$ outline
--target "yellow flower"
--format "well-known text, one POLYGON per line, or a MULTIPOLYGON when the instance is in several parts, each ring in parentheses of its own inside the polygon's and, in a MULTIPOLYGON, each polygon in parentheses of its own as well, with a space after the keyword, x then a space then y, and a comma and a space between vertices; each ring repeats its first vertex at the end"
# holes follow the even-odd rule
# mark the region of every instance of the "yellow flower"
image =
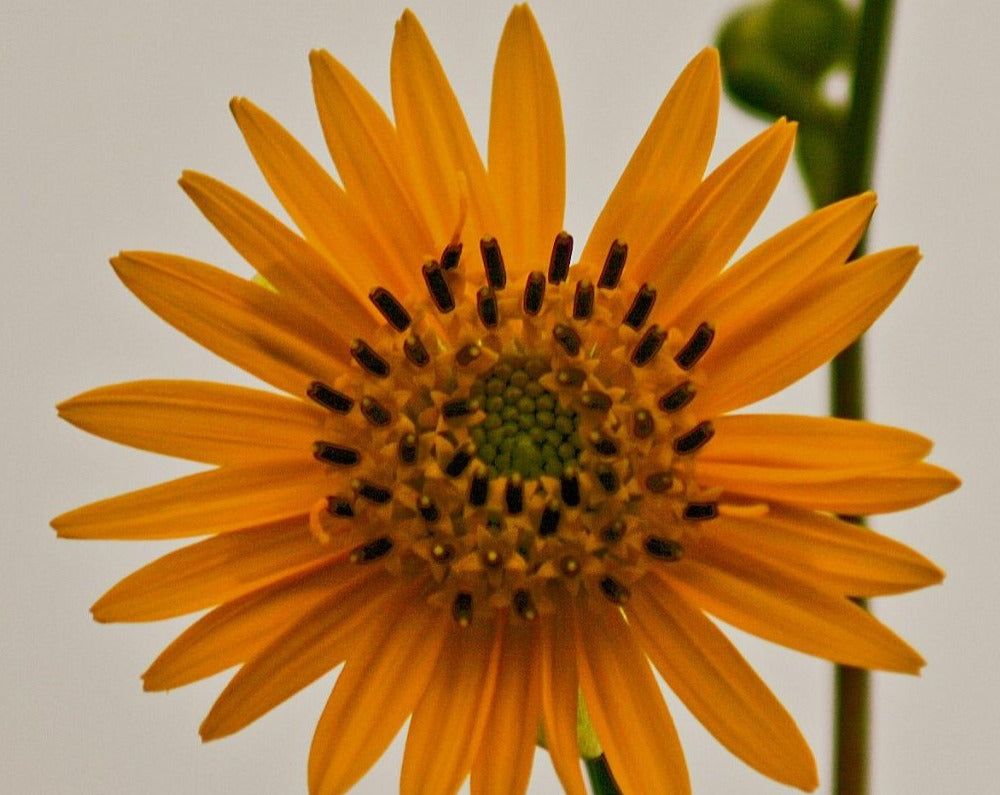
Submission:
POLYGON ((699 53, 669 92, 573 265, 573 238, 563 230, 564 143, 558 91, 546 48, 529 9, 519 5, 504 30, 496 60, 487 164, 483 164, 434 52, 413 14, 402 15, 392 49, 392 121, 344 67, 324 51, 311 53, 316 104, 339 184, 266 113, 241 98, 231 108, 256 161, 300 235, 239 193, 206 175, 185 172, 180 183, 204 214, 274 289, 173 254, 125 251, 112 261, 125 286, 176 328, 282 393, 192 381, 145 381, 98 388, 61 404, 61 416, 89 432, 135 447, 210 464, 211 470, 83 507, 52 522, 65 538, 118 539, 209 537, 155 561, 112 588, 92 609, 98 621, 154 621, 211 608, 164 651, 143 677, 147 690, 167 690, 240 665, 200 729, 207 740, 238 731, 323 674, 344 663, 319 723, 308 763, 311 793, 343 793, 372 765, 411 714, 400 787, 403 793, 453 793, 471 772, 474 793, 519 793, 527 786, 539 723, 566 791, 585 793, 577 753, 577 704, 581 692, 611 766, 625 794, 689 792, 683 755, 652 669, 728 749, 767 776, 808 790, 816 785, 815 763, 794 722, 705 613, 774 642, 848 665, 916 673, 921 657, 847 597, 889 594, 937 583, 942 572, 907 547, 832 516, 897 510, 928 501, 958 485, 952 474, 924 462, 931 443, 905 430, 836 419, 728 413, 776 392, 827 361, 868 327, 903 286, 919 258, 915 247, 892 249, 846 264, 876 204, 869 193, 817 211, 725 267, 770 197, 793 146, 794 124, 778 121, 703 179, 716 124, 720 75, 715 51, 699 53))

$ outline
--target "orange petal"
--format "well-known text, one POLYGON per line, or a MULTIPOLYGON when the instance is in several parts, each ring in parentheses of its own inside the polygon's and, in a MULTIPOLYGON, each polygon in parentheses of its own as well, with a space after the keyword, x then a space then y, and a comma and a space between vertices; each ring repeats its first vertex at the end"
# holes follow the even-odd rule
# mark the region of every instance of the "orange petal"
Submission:
POLYGON ((795 722, 735 648, 710 620, 680 597, 664 583, 646 580, 650 587, 635 587, 626 611, 640 644, 667 683, 699 721, 731 752, 759 771, 779 781, 809 791, 818 785, 815 761, 795 722))
MULTIPOLYGON (((430 609, 422 599, 401 603, 385 615, 393 615, 393 622, 375 621, 361 637, 339 677, 317 727, 309 757, 309 790, 311 795, 340 795, 350 789, 381 755, 413 710, 435 672, 444 639, 449 627, 440 610, 430 609)), ((442 735, 437 738, 447 745, 460 747, 467 740, 463 735, 442 735)))
POLYGON ((106 439, 153 452, 213 464, 230 464, 307 453, 323 428, 324 413, 299 401, 264 391, 216 383, 189 381, 148 380, 107 386, 92 390, 59 404, 59 416, 78 427, 106 439))
POLYGON ((395 251, 379 229, 372 227, 362 210, 346 196, 343 190, 301 145, 270 116, 245 99, 233 99, 230 108, 252 154, 274 194, 308 240, 315 245, 334 263, 346 263, 345 274, 354 280, 363 293, 379 285, 404 292, 412 280, 401 278, 411 263, 399 261, 395 251))
POLYGON ((916 674, 925 662, 917 653, 867 612, 846 598, 832 595, 804 578, 748 557, 737 557, 704 537, 685 550, 685 558, 669 565, 669 570, 654 569, 655 576, 661 577, 683 597, 726 622, 760 637, 800 651, 846 665, 916 674))
POLYGON ((702 533, 718 547, 728 549, 733 556, 746 556, 797 574, 807 579, 817 588, 842 595, 864 597, 904 592, 941 582, 944 573, 929 560, 907 547, 867 528, 816 512, 772 505, 765 516, 750 518, 723 515, 703 526, 702 533))
POLYGON ((267 279, 284 296, 293 299, 300 311, 311 316, 317 325, 330 325, 335 317, 358 334, 370 333, 376 326, 373 307, 342 265, 331 261, 249 198, 221 182, 203 174, 185 170, 179 183, 205 216, 251 266, 267 279))
POLYGON ((703 291, 680 311, 674 322, 681 329, 692 329, 705 320, 715 327, 730 327, 743 318, 754 316, 796 289, 807 277, 833 266, 843 264, 854 250, 867 226, 876 204, 875 194, 868 192, 819 209, 759 245, 709 283, 703 291))
POLYGON ((402 158, 395 130, 382 108, 348 70, 327 52, 313 51, 310 55, 315 100, 327 145, 349 197, 364 205, 368 214, 397 252, 399 262, 412 261, 408 271, 415 280, 418 266, 428 257, 437 255, 441 248, 433 239, 419 207, 415 206, 403 179, 402 158))
POLYGON ((930 464, 920 462, 877 469, 805 469, 720 463, 707 460, 697 462, 697 478, 703 485, 722 488, 729 496, 741 496, 778 502, 810 509, 857 516, 897 511, 923 504, 957 488, 960 482, 950 472, 930 464))
POLYGON ((669 318, 702 289, 707 281, 719 273, 743 240, 767 204, 782 174, 794 141, 795 125, 780 121, 742 147, 715 170, 677 211, 642 255, 633 259, 633 277, 640 282, 648 282, 664 296, 656 310, 669 318))
POLYGON ((90 504, 66 513, 52 520, 52 525, 61 537, 99 539, 168 539, 229 532, 306 514, 312 504, 329 492, 330 480, 316 461, 298 459, 228 467, 195 474, 90 504))
POLYGON ((919 259, 919 251, 911 246, 867 256, 848 265, 832 267, 815 275, 761 312, 734 320, 731 326, 716 328, 715 341, 699 365, 712 383, 700 398, 699 410, 708 416, 721 414, 764 398, 782 389, 831 359, 867 329, 891 302, 910 276, 919 259))
POLYGON ((370 570, 358 570, 354 567, 321 564, 321 568, 306 574, 301 573, 266 586, 214 609, 189 627, 162 652, 142 677, 144 689, 151 691, 169 690, 212 676, 235 665, 249 661, 320 603, 329 599, 333 593, 341 589, 352 589, 374 573, 370 570))
POLYGON ((168 554, 128 576, 103 595, 91 609, 95 619, 102 622, 160 620, 204 609, 236 598, 343 553, 333 544, 318 544, 305 519, 297 518, 243 531, 218 535, 168 554))
POLYGON ((661 227, 699 185, 710 155, 715 133, 719 105, 720 79, 718 52, 713 49, 705 49, 695 57, 680 75, 662 103, 597 220, 580 257, 580 265, 586 278, 596 280, 609 248, 616 239, 629 243, 632 258, 644 257, 661 227))
MULTIPOLYGON (((541 649, 540 671, 541 679, 541 696, 546 742, 553 764, 567 795, 586 795, 580 764, 577 734, 577 724, 579 693, 575 645, 571 623, 560 618, 543 614, 538 620, 541 626, 539 637, 541 649)), ((562 616, 572 609, 568 599, 560 592, 556 601, 556 616, 562 616)))
POLYGON ((397 579, 383 573, 359 583, 349 590, 337 591, 291 625, 242 667, 218 698, 199 729, 203 740, 219 739, 240 730, 331 670, 345 658, 346 649, 359 645, 358 636, 372 632, 384 616, 395 614, 402 602, 397 579))
POLYGON ((931 451, 932 443, 924 437, 905 430, 863 421, 833 418, 790 415, 761 415, 741 414, 718 417, 713 420, 715 434, 711 442, 699 455, 699 461, 806 470, 834 470, 863 472, 910 463, 922 459, 931 451))
POLYGON ((502 225, 499 237, 511 275, 517 282, 532 270, 542 268, 547 264, 555 236, 562 230, 565 199, 565 143, 558 87, 549 54, 534 16, 527 5, 517 5, 511 10, 500 42, 494 71, 489 138, 489 175, 502 225))
POLYGON ((315 328, 283 298, 270 290, 203 263, 176 256, 151 252, 124 252, 111 261, 124 284, 155 313, 203 346, 254 375, 286 391, 304 398, 313 380, 332 383, 349 362, 350 330, 341 329, 338 335, 326 328, 315 328))
POLYGON ((496 688, 487 723, 493 730, 486 733, 473 764, 471 782, 471 795, 521 795, 526 791, 530 777, 541 709, 540 679, 539 675, 540 651, 537 634, 532 626, 509 620, 504 631, 496 688))
POLYGON ((690 788, 684 756, 670 716, 646 658, 617 607, 589 602, 586 596, 576 603, 575 629, 580 678, 584 698, 599 739, 615 777, 624 793, 662 793, 666 795, 689 795, 690 788))
POLYGON ((396 24, 390 67, 393 108, 404 161, 413 169, 414 194, 426 212, 435 240, 450 240, 461 213, 463 178, 468 188, 468 218, 464 238, 468 250, 477 245, 483 234, 497 234, 496 212, 483 164, 454 93, 426 35, 414 14, 407 9, 396 24))
MULTIPOLYGON (((502 636, 492 621, 474 621, 467 629, 453 626, 442 650, 434 674, 414 711, 406 743, 400 783, 400 795, 454 795, 469 772, 485 732, 489 711, 481 706, 493 702, 502 647, 502 636)), ((439 613, 439 621, 447 621, 444 613, 439 613)))

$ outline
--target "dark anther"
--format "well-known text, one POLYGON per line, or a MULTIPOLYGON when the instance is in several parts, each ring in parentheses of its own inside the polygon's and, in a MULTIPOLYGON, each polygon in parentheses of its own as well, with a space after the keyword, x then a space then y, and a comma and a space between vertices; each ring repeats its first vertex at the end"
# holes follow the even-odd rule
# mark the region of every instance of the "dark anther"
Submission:
POLYGON ((376 426, 384 426, 389 424, 391 420, 391 415, 388 409, 371 397, 365 396, 361 401, 361 411, 365 418, 372 424, 376 426))
POLYGON ((380 287, 376 287, 369 294, 369 298, 390 325, 399 332, 405 331, 411 325, 411 316, 399 301, 387 289, 380 287))
POLYGON ((586 374, 584 370, 577 368, 567 367, 561 369, 557 375, 557 380, 561 386, 579 386, 586 380, 586 374))
POLYGON ((417 435, 411 432, 401 436, 397 445, 397 454, 401 462, 405 464, 411 464, 415 463, 417 456, 417 435))
POLYGON ((618 454, 619 450, 617 443, 611 438, 597 430, 593 430, 589 436, 589 440, 592 446, 597 453, 604 456, 614 456, 618 454))
POLYGON ((347 498, 336 496, 329 496, 327 499, 327 509, 329 513, 335 516, 345 518, 350 518, 354 516, 354 512, 351 503, 347 498))
POLYGON ((355 479, 351 485, 358 495, 358 496, 377 504, 384 504, 388 502, 392 499, 392 493, 390 489, 375 484, 365 480, 355 479))
POLYGON ((307 391, 307 396, 321 406, 334 412, 344 414, 350 411, 355 402, 349 396, 319 381, 313 381, 307 391))
POLYGON ((488 284, 495 289, 500 290, 506 286, 506 272, 503 257, 497 240, 492 237, 484 237, 480 242, 480 249, 488 284))
POLYGON ((466 627, 470 625, 472 620, 473 600, 471 594, 467 592, 460 592, 456 594, 453 604, 452 611, 454 620, 462 627, 466 627))
POLYGON ((601 464, 595 470, 595 475, 602 488, 609 494, 613 494, 618 491, 620 484, 619 477, 613 468, 606 464, 601 464))
POLYGON ((633 415, 633 424, 632 431, 634 436, 639 439, 644 439, 649 437, 654 432, 654 421, 650 412, 645 409, 638 409, 633 415))
POLYGON ((440 517, 440 513, 436 505, 432 499, 426 495, 421 495, 417 503, 418 510, 424 520, 428 522, 434 522, 440 517))
POLYGON ((473 506, 478 507, 484 505, 487 501, 489 486, 489 477, 487 472, 483 471, 474 475, 471 481, 469 492, 469 503, 473 506))
POLYGON ((606 543, 616 543, 624 537, 626 526, 625 522, 620 519, 616 519, 604 527, 600 532, 600 539, 606 543))
POLYGON ((350 560, 354 563, 369 563, 385 556, 392 550, 394 543, 392 539, 388 537, 381 537, 367 543, 354 548, 350 554, 350 560))
POLYGON ((573 237, 563 230, 555 238, 553 245, 548 272, 548 281, 555 284, 563 282, 567 280, 573 249, 573 237))
POLYGON ((461 447, 456 450, 451 459, 445 466, 445 473, 450 477, 454 478, 460 476, 468 466, 475 454, 475 448, 471 445, 461 447))
POLYGON ((618 286, 625 266, 628 250, 628 245, 617 240, 611 244, 598 280, 598 287, 612 289, 618 286))
POLYGON ((418 367, 423 367, 427 365, 429 361, 429 355, 425 346, 417 335, 410 334, 404 342, 403 347, 404 354, 410 363, 418 367))
POLYGON ((484 286, 477 291, 477 310, 480 320, 484 327, 489 328, 493 328, 497 326, 499 321, 499 311, 495 291, 492 287, 484 286))
POLYGON ((660 409, 666 412, 674 412, 680 410, 691 402, 695 396, 695 390, 691 382, 685 381, 662 396, 659 400, 658 405, 660 409))
POLYGON ((596 411, 605 412, 611 408, 612 404, 612 400, 611 396, 605 393, 597 391, 587 391, 582 394, 580 400, 585 408, 596 411))
POLYGON ((363 340, 359 339, 355 339, 351 345, 350 351, 352 356, 359 365, 368 372, 373 375, 380 378, 387 378, 390 372, 390 364, 382 357, 367 343, 363 340))
POLYGON ((434 561, 438 563, 446 563, 453 559, 455 555, 455 548, 450 544, 445 544, 438 542, 431 549, 431 554, 434 561))
POLYGON ((648 284, 643 284, 637 293, 632 303, 623 320, 624 324, 636 330, 642 327, 648 318, 656 299, 657 291, 648 284))
POLYGON ((473 400, 465 398, 458 398, 446 402, 442 405, 441 410, 443 416, 448 419, 463 417, 471 414, 478 408, 478 404, 473 400))
POLYGON ((693 427, 692 429, 674 439, 673 444, 674 451, 679 455, 683 455, 692 453, 698 450, 706 444, 713 437, 715 432, 714 427, 711 422, 706 420, 693 427))
POLYGON ((708 350, 714 338, 715 333, 714 328, 707 323, 703 322, 697 328, 688 341, 675 356, 674 360, 679 367, 684 370, 689 370, 701 359, 708 350))
POLYGON ((523 308, 525 313, 533 316, 538 314, 542 307, 545 291, 546 282, 544 274, 539 271, 532 271, 527 278, 523 298, 523 308))
POLYGON ((672 483, 672 476, 670 472, 665 471, 653 472, 645 478, 645 485, 648 490, 654 493, 661 493, 667 491, 670 487, 672 483))
POLYGON ((579 334, 572 328, 564 324, 557 324, 553 330, 553 335, 556 340, 570 356, 575 356, 579 353, 581 346, 581 340, 579 334))
POLYGON ((505 500, 507 512, 513 515, 519 514, 523 511, 524 501, 523 480, 520 474, 515 473, 508 479, 505 490, 505 500))
POLYGON ((360 454, 356 449, 350 448, 324 441, 318 441, 314 443, 314 448, 313 452, 316 459, 329 464, 348 467, 358 464, 360 460, 360 454))
POLYGON ((513 605, 518 614, 523 618, 530 621, 537 618, 537 611, 533 599, 528 591, 524 589, 518 589, 513 596, 513 605))
POLYGON ((422 273, 430 295, 435 305, 440 312, 445 313, 451 312, 455 307, 455 301, 447 282, 440 264, 435 261, 429 261, 422 266, 422 273))
POLYGON ((617 580, 611 577, 606 577, 601 580, 600 585, 602 591, 607 598, 613 603, 619 605, 624 604, 628 599, 630 595, 629 588, 617 580))
POLYGON ((476 343, 471 343, 464 346, 457 351, 455 355, 455 359, 458 364, 462 366, 467 366, 476 360, 481 354, 481 348, 476 343))
POLYGON ((631 358, 632 364, 637 367, 641 367, 647 365, 659 351, 667 337, 667 333, 661 330, 659 326, 654 324, 647 331, 640 340, 633 351, 631 358))
POLYGON ((538 532, 539 536, 544 537, 550 536, 556 533, 561 515, 559 503, 557 500, 550 500, 543 510, 539 523, 538 532))
POLYGON ((582 280, 577 283, 574 294, 573 313, 574 319, 581 320, 589 319, 592 314, 594 306, 594 296, 595 292, 593 283, 588 280, 582 280))
POLYGON ((683 547, 677 541, 657 536, 648 536, 644 542, 644 549, 652 556, 665 561, 678 561, 683 555, 683 547))
POLYGON ((683 518, 687 520, 696 521, 701 521, 710 520, 716 518, 718 514, 718 508, 716 502, 693 502, 687 504, 683 512, 683 518))
POLYGON ((441 255, 440 262, 441 266, 444 271, 449 271, 455 269, 458 265, 460 261, 463 247, 461 242, 448 244, 444 249, 441 255))
POLYGON ((564 472, 561 478, 560 493, 562 500, 568 506, 574 507, 580 504, 581 498, 580 482, 578 474, 575 467, 567 467, 564 472))

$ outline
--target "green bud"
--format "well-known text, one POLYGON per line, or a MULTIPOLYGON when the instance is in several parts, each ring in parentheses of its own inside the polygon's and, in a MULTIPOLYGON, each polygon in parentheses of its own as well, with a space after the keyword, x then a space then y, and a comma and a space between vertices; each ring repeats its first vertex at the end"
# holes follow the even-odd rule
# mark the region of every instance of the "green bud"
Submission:
POLYGON ((769 8, 767 29, 772 50, 779 59, 795 70, 814 79, 820 77, 845 54, 851 37, 851 16, 839 0, 772 0, 769 8))

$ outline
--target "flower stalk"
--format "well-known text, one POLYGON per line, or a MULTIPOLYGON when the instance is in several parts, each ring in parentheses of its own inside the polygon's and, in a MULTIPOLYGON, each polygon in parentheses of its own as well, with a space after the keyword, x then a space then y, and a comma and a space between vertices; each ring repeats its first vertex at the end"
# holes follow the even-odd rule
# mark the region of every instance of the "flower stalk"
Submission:
MULTIPOLYGON (((861 6, 850 107, 840 149, 840 196, 852 195, 871 187, 879 115, 894 0, 866 0, 861 6)), ((867 670, 837 665, 835 676, 834 795, 865 795, 869 792, 870 734, 870 676, 867 670)), ((860 420, 864 415, 864 361, 862 336, 831 362, 831 415, 860 420)), ((863 255, 867 236, 861 239, 855 256, 863 255)))
MULTIPOLYGON (((871 185, 886 58, 893 11, 893 0, 865 0, 853 14, 841 0, 774 0, 738 10, 720 29, 719 42, 729 95, 750 111, 768 117, 790 114, 801 123, 798 158, 810 197, 816 207, 871 189, 871 185), (850 96, 842 107, 823 96, 823 78, 836 68, 846 68, 851 75, 850 96)), ((834 792, 838 795, 866 795, 869 789, 870 680, 867 670, 838 665, 835 672, 834 792)), ((861 420, 864 416, 864 338, 859 338, 832 361, 830 383, 830 414, 836 417, 861 420)), ((864 255, 867 238, 862 237, 851 259, 864 255)), ((841 517, 862 524, 862 517, 841 517)))
POLYGON ((585 765, 594 795, 622 795, 613 777, 605 755, 601 753, 599 757, 585 760, 585 765))

